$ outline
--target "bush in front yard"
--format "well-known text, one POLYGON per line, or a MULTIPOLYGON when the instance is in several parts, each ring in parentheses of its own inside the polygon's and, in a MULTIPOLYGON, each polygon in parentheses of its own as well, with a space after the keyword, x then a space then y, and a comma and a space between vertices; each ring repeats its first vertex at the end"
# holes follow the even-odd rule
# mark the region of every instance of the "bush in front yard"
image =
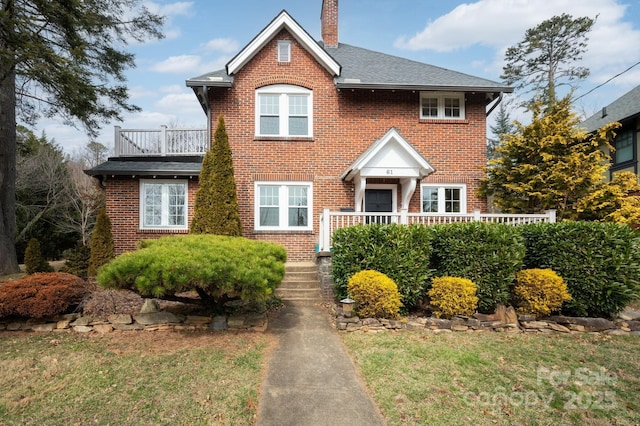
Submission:
POLYGON ((27 274, 32 274, 42 272, 52 272, 54 271, 53 267, 49 264, 43 256, 41 252, 39 240, 35 238, 31 238, 28 243, 25 252, 24 256, 25 268, 27 274))
POLYGON ((517 271, 521 269, 525 248, 520 234, 517 228, 509 225, 473 222, 469 223, 439 225, 432 227, 434 233, 432 243, 433 256, 432 261, 438 276, 451 276, 467 278, 473 281, 477 287, 478 309, 483 312, 493 312, 498 304, 507 304, 509 297, 509 291, 517 271))
POLYGON ((9 317, 14 316, 26 318, 40 318, 49 317, 68 312, 80 304, 86 296, 90 293, 84 281, 80 278, 70 274, 57 272, 59 273, 36 273, 14 281, 3 282, 0 286, 0 317, 9 317))
POLYGON ((111 227, 111 223, 105 209, 101 209, 98 214, 96 219, 96 223, 91 236, 90 245, 90 255, 88 267, 88 275, 92 277, 97 275, 99 268, 115 257, 115 247, 111 227))
POLYGON ((361 270, 374 270, 385 274, 397 284, 404 305, 408 310, 417 305, 424 297, 432 272, 430 265, 431 246, 430 241, 431 234, 429 228, 421 225, 375 224, 364 226, 353 226, 336 230, 333 236, 332 274, 337 297, 341 299, 347 296, 348 279, 361 270))
POLYGON ((626 225, 591 222, 562 222, 528 225, 520 228, 526 247, 525 268, 552 268, 566 283, 572 299, 563 305, 562 310, 564 314, 576 316, 610 317, 615 315, 640 296, 640 240, 637 234, 626 225))
POLYGON ((232 237, 203 234, 199 235, 171 236, 155 240, 146 240, 141 243, 141 249, 121 255, 102 267, 97 277, 98 284, 106 288, 130 289, 145 297, 172 299, 176 294, 194 290, 198 292, 204 304, 220 309, 228 301, 238 299, 258 302, 267 300, 284 277, 284 263, 286 259, 286 250, 277 244, 238 237, 232 237))
POLYGON ((567 287, 562 278, 550 269, 526 269, 516 273, 516 280, 513 289, 514 301, 519 313, 540 316, 545 316, 558 311, 564 302, 571 300, 571 297, 567 291, 567 287))
POLYGON ((399 310, 401 306, 400 295, 396 283, 384 274, 377 271, 369 270, 364 270, 353 275, 348 282, 348 288, 349 294, 356 303, 357 314, 363 317, 386 318, 391 319, 399 317, 399 310))
POLYGON ((454 315, 460 315, 469 316, 473 315, 477 307, 478 299, 476 295, 477 289, 475 284, 470 280, 465 278, 451 277, 437 277, 432 279, 432 286, 428 293, 431 306, 436 308, 433 314, 437 317, 443 316, 448 318, 454 315))

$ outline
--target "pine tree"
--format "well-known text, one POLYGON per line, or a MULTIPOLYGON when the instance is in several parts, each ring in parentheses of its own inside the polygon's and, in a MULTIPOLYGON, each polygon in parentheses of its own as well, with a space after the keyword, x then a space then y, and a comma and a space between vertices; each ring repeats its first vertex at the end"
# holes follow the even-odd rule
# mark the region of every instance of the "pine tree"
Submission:
POLYGON ((514 132, 515 128, 508 110, 504 103, 501 103, 498 110, 496 119, 494 124, 489 127, 494 138, 487 138, 487 158, 492 159, 496 158, 496 149, 501 143, 505 136, 514 132))
POLYGON ((35 273, 44 272, 53 272, 53 268, 46 260, 43 256, 40 247, 39 241, 35 238, 31 238, 28 243, 26 248, 24 257, 26 273, 30 275, 35 273))
POLYGON ((223 117, 220 114, 214 137, 214 144, 206 154, 203 162, 199 180, 199 188, 196 194, 193 219, 189 232, 197 234, 211 234, 233 236, 242 236, 242 227, 239 212, 231 151, 223 117))
POLYGON ((494 203, 505 212, 520 213, 537 213, 550 209, 557 209, 559 218, 568 218, 574 214, 577 201, 588 194, 600 182, 609 162, 608 156, 600 147, 609 147, 613 136, 613 130, 620 124, 614 123, 605 126, 591 135, 578 129, 579 117, 570 111, 570 95, 548 107, 541 101, 532 103, 533 118, 531 124, 525 126, 516 121, 516 133, 506 136, 501 146, 496 149, 498 157, 490 161, 486 170, 487 176, 481 183, 480 194, 484 196, 495 195, 494 203))
POLYGON ((105 209, 101 209, 96 219, 96 223, 92 235, 90 243, 91 254, 90 255, 88 272, 89 276, 96 276, 99 268, 115 257, 115 248, 111 228, 111 223, 105 209))

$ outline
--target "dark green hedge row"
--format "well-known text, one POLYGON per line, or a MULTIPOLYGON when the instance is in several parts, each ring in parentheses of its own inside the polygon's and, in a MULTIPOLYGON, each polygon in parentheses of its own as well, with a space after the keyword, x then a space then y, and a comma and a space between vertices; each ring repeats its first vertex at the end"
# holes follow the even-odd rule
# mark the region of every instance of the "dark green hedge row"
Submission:
POLYGON ((575 316, 611 316, 621 311, 627 304, 640 296, 640 240, 635 231, 624 225, 589 222, 561 222, 563 223, 529 225, 521 228, 527 250, 524 261, 526 268, 550 268, 563 278, 573 299, 563 305, 563 313, 575 316))
POLYGON ((640 297, 640 240, 635 232, 625 225, 584 222, 567 222, 516 227, 499 224, 474 223, 429 226, 382 225, 358 226, 338 230, 334 235, 333 275, 337 296, 341 298, 347 295, 347 282, 350 276, 363 269, 373 269, 384 273, 397 282, 405 308, 412 309, 423 299, 430 286, 431 277, 448 275, 472 279, 478 286, 479 311, 491 312, 497 304, 508 303, 510 290, 516 271, 525 268, 551 268, 564 278, 573 299, 562 308, 565 314, 583 316, 612 316, 621 310, 631 301, 640 297))

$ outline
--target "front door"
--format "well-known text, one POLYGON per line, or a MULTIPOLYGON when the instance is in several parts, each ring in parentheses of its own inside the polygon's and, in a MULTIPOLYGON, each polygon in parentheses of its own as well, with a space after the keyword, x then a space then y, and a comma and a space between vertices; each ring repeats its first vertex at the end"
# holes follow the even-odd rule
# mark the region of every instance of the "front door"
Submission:
MULTIPOLYGON (((365 189, 365 200, 364 204, 366 213, 383 212, 387 213, 393 211, 392 193, 392 189, 365 189)), ((371 218, 367 217, 367 223, 390 223, 390 216, 380 216, 371 218)))

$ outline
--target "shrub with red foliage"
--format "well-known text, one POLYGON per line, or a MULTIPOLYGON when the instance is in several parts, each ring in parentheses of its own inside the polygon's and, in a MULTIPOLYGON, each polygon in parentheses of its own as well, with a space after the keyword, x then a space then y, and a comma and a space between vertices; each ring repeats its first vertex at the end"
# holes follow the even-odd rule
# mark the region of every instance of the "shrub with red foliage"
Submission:
POLYGON ((14 316, 26 318, 41 318, 66 313, 72 308, 78 306, 90 292, 88 287, 84 280, 71 274, 59 272, 55 273, 37 273, 17 280, 0 283, 0 317, 9 317, 14 316))

